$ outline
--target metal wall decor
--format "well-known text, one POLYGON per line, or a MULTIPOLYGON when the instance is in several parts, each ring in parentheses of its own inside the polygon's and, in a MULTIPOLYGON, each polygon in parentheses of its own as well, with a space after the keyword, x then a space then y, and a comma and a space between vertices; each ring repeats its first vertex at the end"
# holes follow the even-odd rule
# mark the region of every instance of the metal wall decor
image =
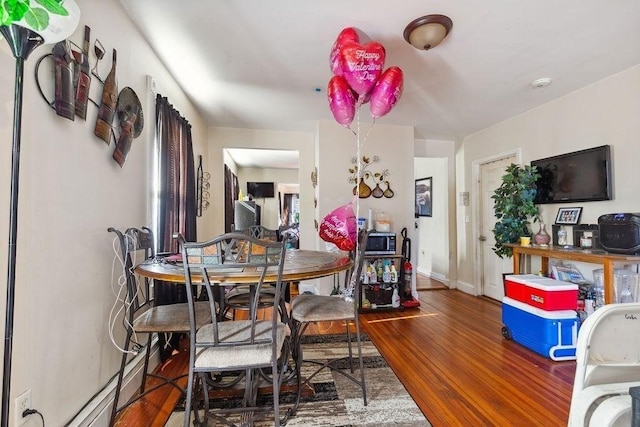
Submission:
POLYGON ((196 206, 196 214, 198 217, 202 216, 203 211, 209 207, 209 199, 210 195, 208 191, 210 187, 210 173, 206 172, 203 172, 202 163, 202 155, 198 155, 198 160, 197 177, 196 175, 197 183, 196 206))
POLYGON ((390 187, 390 183, 388 179, 389 173, 388 169, 384 169, 379 172, 375 172, 368 170, 371 165, 380 162, 380 158, 376 156, 371 157, 363 156, 359 163, 357 157, 352 157, 351 162, 354 166, 349 168, 349 176, 348 181, 353 184, 356 184, 353 190, 353 195, 357 194, 359 198, 366 198, 370 197, 379 198, 392 198, 394 194, 390 187))

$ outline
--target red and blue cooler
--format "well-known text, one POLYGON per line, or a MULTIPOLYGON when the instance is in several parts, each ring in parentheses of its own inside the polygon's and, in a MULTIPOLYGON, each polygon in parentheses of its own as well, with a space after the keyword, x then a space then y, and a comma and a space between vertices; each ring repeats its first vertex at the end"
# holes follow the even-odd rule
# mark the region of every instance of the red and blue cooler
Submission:
POLYGON ((505 338, 512 339, 522 345, 544 356, 556 361, 565 360, 575 360, 575 354, 579 324, 579 320, 575 310, 559 310, 549 311, 540 309, 508 297, 504 297, 502 307, 502 333, 505 338))
POLYGON ((529 305, 533 307, 548 311, 563 310, 576 310, 578 298, 578 285, 573 283, 553 279, 530 274, 524 275, 507 275, 505 278, 505 295, 510 298, 529 305))

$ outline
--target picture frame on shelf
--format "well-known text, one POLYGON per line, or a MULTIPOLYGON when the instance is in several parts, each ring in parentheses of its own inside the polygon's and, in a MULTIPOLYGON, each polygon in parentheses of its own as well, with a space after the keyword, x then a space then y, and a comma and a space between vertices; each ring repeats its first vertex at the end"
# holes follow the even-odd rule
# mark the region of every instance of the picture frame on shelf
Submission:
POLYGON ((582 207, 570 207, 568 208, 559 208, 558 211, 555 222, 555 224, 560 225, 575 225, 579 223, 580 218, 582 210, 582 207))
POLYGON ((426 177, 426 178, 415 179, 415 200, 414 213, 416 218, 421 217, 432 217, 432 177, 426 177))

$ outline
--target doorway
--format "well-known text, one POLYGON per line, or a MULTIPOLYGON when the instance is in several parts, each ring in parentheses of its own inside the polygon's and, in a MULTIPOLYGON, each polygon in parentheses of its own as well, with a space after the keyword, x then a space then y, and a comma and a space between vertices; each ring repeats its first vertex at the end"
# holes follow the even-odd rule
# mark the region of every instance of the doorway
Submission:
POLYGON ((492 249, 495 245, 493 230, 496 221, 493 208, 494 202, 491 197, 494 193, 495 189, 500 186, 502 177, 510 164, 519 162, 519 151, 499 155, 494 158, 488 158, 474 162, 474 173, 478 179, 476 179, 478 187, 476 205, 478 222, 475 228, 478 242, 476 258, 480 267, 476 269, 476 281, 479 285, 478 294, 500 301, 504 298, 503 273, 510 272, 512 268, 512 260, 499 258, 492 249))

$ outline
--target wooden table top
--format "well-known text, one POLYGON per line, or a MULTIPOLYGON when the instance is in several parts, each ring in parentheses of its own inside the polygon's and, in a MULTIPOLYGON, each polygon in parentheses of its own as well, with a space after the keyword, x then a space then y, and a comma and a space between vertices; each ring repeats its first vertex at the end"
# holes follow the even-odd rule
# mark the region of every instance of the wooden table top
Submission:
MULTIPOLYGON (((283 281, 298 281, 312 279, 326 276, 349 269, 352 263, 347 255, 323 251, 290 249, 286 253, 283 276, 283 281)), ((136 266, 135 272, 142 276, 169 282, 184 283, 184 271, 182 262, 166 262, 161 257, 154 260, 148 260, 136 266)), ((218 270, 209 277, 212 282, 222 283, 226 282, 239 283, 255 283, 259 277, 260 272, 254 268, 248 267, 246 268, 236 268, 224 270, 218 270)), ((272 273, 267 272, 266 282, 275 282, 277 278, 277 271, 274 266, 272 273)))

